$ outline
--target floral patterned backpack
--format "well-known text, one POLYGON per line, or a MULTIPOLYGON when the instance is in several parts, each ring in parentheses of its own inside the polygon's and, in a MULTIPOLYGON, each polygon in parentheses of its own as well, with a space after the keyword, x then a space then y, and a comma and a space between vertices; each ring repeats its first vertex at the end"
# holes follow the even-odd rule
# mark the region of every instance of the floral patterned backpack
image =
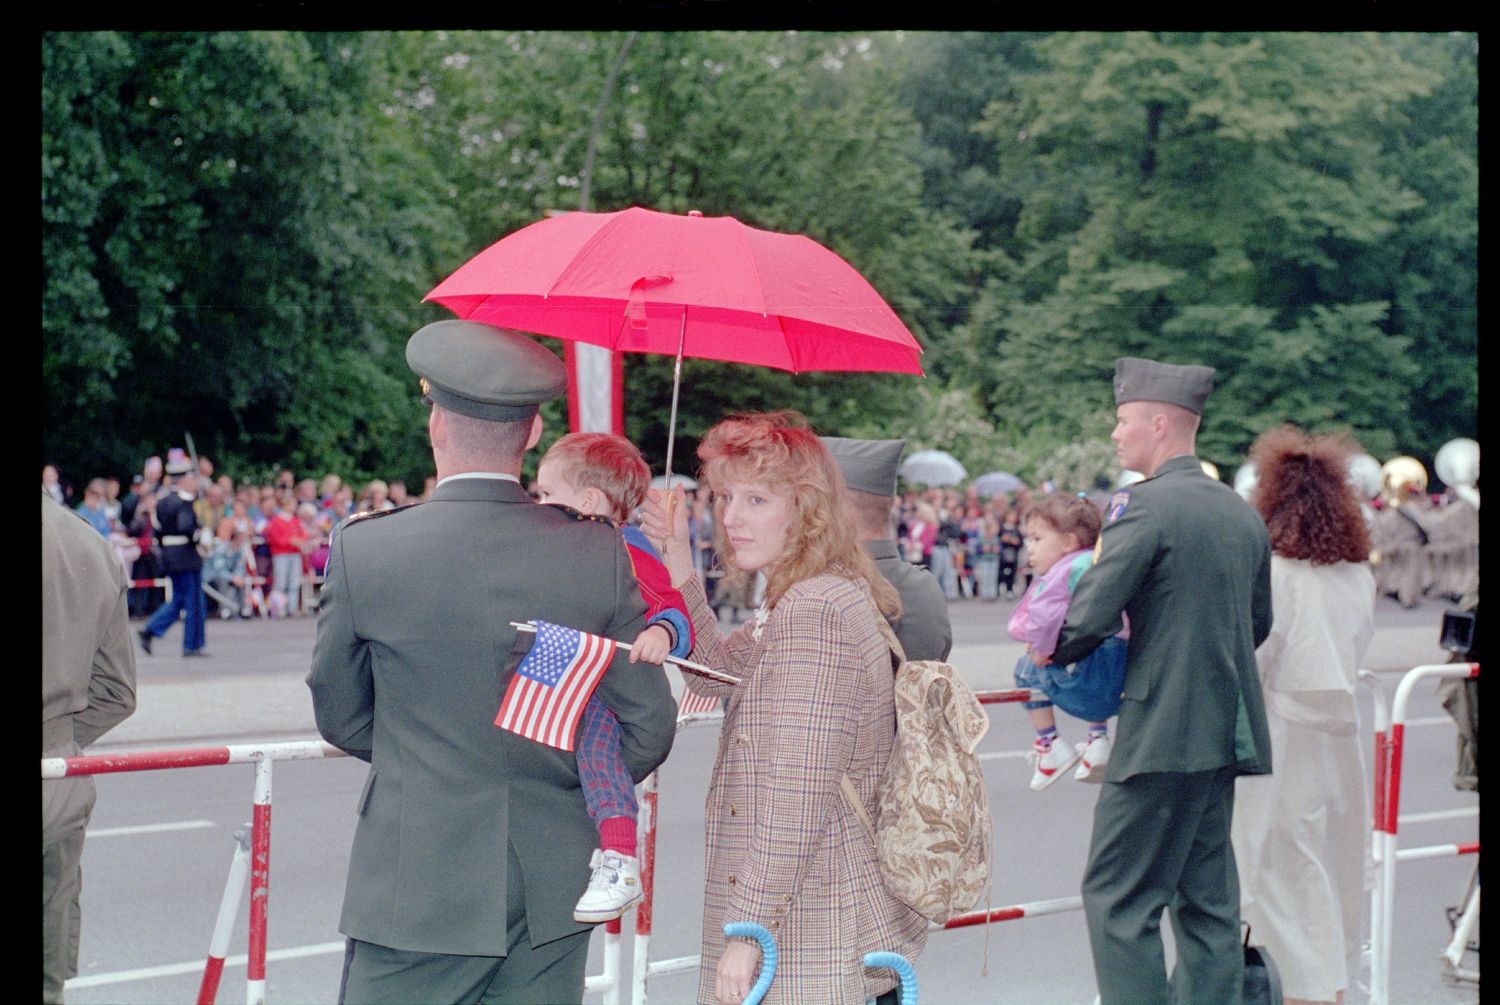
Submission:
POLYGON ((983 771, 974 750, 988 729, 989 719, 965 681, 951 665, 941 661, 907 661, 895 634, 877 611, 877 622, 897 664, 895 680, 896 742, 879 787, 879 814, 873 823, 846 775, 841 783, 845 796, 874 840, 886 887, 902 902, 939 925, 977 905, 989 882, 992 823, 983 771))

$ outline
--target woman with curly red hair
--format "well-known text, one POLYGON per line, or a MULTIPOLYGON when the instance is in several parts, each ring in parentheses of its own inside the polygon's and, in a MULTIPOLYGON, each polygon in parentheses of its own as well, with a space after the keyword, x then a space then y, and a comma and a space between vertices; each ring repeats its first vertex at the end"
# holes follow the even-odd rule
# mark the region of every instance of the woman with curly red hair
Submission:
POLYGON ((890 894, 880 875, 873 841, 840 787, 847 776, 869 814, 877 811, 877 791, 895 739, 892 657, 875 619, 899 614, 899 597, 860 545, 839 467, 822 442, 795 411, 727 417, 708 431, 700 443, 701 478, 713 492, 715 550, 733 577, 765 575, 765 599, 754 619, 725 638, 693 570, 685 500, 677 489, 670 501, 653 491, 642 521, 686 601, 696 635, 692 659, 740 676, 737 686, 716 685, 689 674, 692 689, 728 699, 706 805, 706 864, 699 1002, 738 1005, 753 983, 760 960, 756 943, 723 936, 725 921, 755 921, 772 931, 779 962, 766 1002, 813 1001, 855 1005, 893 990, 892 973, 862 967, 864 953, 887 948, 913 959, 926 941, 927 921, 890 894))
POLYGON ((1374 578, 1367 564, 1370 546, 1357 492, 1348 479, 1348 459, 1360 451, 1346 436, 1309 434, 1289 425, 1263 432, 1249 454, 1258 478, 1250 501, 1266 522, 1272 546, 1273 628, 1255 654, 1265 696, 1275 773, 1238 778, 1231 836, 1241 882, 1242 916, 1278 966, 1286 1005, 1308 1002, 1342 1002, 1359 959, 1367 812, 1355 697, 1356 673, 1373 634, 1374 578))

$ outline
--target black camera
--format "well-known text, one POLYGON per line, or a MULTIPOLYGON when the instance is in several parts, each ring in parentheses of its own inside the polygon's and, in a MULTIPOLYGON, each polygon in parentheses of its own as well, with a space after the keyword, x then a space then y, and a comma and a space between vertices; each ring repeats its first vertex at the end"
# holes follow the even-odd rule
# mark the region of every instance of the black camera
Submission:
POLYGON ((1466 654, 1473 648, 1476 616, 1472 611, 1450 611, 1444 612, 1440 635, 1440 647, 1445 651, 1456 654, 1466 654))

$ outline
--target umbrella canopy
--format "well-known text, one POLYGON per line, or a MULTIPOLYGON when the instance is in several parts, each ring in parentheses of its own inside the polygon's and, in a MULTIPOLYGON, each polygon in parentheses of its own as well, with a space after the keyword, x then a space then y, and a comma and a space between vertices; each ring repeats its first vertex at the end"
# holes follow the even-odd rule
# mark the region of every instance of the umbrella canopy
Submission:
POLYGON ((958 484, 968 476, 963 465, 949 453, 939 450, 924 450, 915 452, 907 457, 898 468, 898 474, 906 480, 932 486, 950 486, 958 484))
POLYGON ((973 486, 978 494, 983 497, 992 497, 1006 494, 1018 490, 1024 484, 1020 478, 1011 473, 1002 471, 992 471, 984 474, 975 479, 973 486))
POLYGON ((755 229, 731 217, 670 214, 635 207, 615 213, 562 213, 516 231, 482 251, 433 289, 424 299, 443 304, 461 318, 622 350, 755 364, 790 371, 876 371, 920 374, 920 345, 873 287, 840 256, 807 237, 755 229))

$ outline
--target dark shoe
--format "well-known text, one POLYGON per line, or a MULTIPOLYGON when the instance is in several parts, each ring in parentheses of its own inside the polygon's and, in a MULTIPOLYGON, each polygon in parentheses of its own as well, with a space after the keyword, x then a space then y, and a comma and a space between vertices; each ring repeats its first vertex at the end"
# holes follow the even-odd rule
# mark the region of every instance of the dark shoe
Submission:
POLYGON ((146 628, 142 628, 137 634, 142 648, 145 653, 149 655, 152 653, 152 641, 153 637, 146 628))
POLYGON ((182 657, 185 658, 209 657, 211 655, 201 648, 199 649, 183 651, 182 657))

